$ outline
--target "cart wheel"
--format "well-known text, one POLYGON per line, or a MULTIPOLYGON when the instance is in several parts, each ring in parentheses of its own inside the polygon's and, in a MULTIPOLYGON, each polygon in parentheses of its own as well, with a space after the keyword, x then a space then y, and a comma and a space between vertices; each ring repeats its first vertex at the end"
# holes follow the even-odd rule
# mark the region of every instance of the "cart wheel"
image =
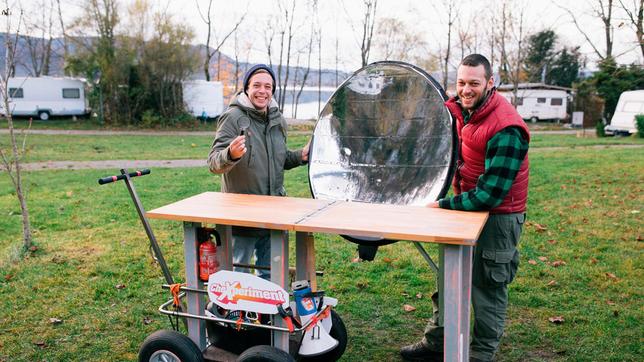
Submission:
POLYGON ((203 362, 203 356, 200 350, 190 338, 178 332, 169 330, 159 330, 148 336, 143 343, 139 351, 139 362, 203 362))
POLYGON ((281 349, 270 346, 261 345, 257 346, 251 347, 245 351, 237 357, 237 362, 288 362, 295 361, 291 355, 281 349))
POLYGON ((347 344, 347 333, 345 325, 335 310, 331 310, 332 326, 330 333, 330 336, 338 340, 339 344, 333 349, 323 354, 309 357, 302 357, 299 361, 316 362, 337 361, 344 354, 347 344))

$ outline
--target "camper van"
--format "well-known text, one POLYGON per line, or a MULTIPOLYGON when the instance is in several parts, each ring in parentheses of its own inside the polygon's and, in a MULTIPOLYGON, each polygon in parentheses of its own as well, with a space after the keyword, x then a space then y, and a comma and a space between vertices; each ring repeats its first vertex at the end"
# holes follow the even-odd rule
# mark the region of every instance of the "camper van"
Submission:
POLYGON ((183 100, 187 111, 196 117, 213 119, 218 117, 224 111, 223 98, 223 86, 221 82, 217 82, 201 80, 183 81, 183 100))
MULTIPOLYGON (((88 100, 86 96, 86 83, 81 79, 72 78, 40 77, 15 77, 8 80, 9 99, 9 108, 13 116, 36 116, 45 121, 52 116, 79 116, 86 115, 90 112, 88 100)), ((0 113, 5 115, 4 100, 1 98, 0 113)))
POLYGON ((619 134, 631 134, 637 132, 635 121, 635 116, 639 114, 644 114, 644 90, 636 90, 632 91, 625 91, 620 96, 614 113, 609 124, 605 129, 606 134, 614 135, 619 134))
MULTIPOLYGON (((524 120, 529 120, 534 123, 540 120, 554 120, 558 121, 567 118, 568 94, 571 89, 563 87, 548 85, 540 83, 524 83, 518 85, 517 100, 517 111, 524 120)), ((502 85, 498 87, 499 93, 505 97, 511 103, 514 96, 512 85, 502 85)))

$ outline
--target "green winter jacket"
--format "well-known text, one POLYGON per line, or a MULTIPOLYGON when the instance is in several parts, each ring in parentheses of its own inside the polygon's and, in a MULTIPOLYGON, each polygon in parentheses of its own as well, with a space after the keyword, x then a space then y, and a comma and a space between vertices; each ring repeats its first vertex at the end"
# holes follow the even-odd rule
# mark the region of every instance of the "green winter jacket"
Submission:
POLYGON ((293 168, 305 164, 302 160, 302 150, 293 151, 287 150, 287 125, 274 100, 269 104, 268 115, 255 109, 245 92, 240 92, 232 100, 228 108, 220 117, 219 124, 208 159, 209 170, 213 173, 222 174, 221 192, 264 195, 285 196, 284 181, 284 170, 293 168), (238 160, 234 161, 230 158, 228 147, 234 138, 240 135, 241 129, 245 129, 247 152, 238 160))

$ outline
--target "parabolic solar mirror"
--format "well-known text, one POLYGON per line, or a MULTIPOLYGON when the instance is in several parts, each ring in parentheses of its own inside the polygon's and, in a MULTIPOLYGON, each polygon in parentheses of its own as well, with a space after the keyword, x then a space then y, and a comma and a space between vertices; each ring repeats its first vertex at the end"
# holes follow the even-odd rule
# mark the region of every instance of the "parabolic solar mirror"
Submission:
POLYGON ((453 172, 456 154, 455 150, 456 140, 453 119, 444 105, 446 98, 444 91, 429 74, 410 64, 386 61, 371 64, 357 71, 338 87, 323 109, 315 126, 309 160, 309 181, 313 197, 321 199, 404 205, 424 205, 444 196, 448 189, 453 172))

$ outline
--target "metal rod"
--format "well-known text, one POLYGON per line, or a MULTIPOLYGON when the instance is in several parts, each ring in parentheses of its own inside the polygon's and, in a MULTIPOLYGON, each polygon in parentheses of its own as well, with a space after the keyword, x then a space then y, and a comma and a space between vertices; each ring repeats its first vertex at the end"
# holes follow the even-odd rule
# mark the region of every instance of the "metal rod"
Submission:
MULTIPOLYGON (((175 300, 171 299, 159 306, 159 312, 163 314, 178 317, 190 318, 223 323, 237 325, 237 320, 232 320, 215 317, 212 317, 204 315, 197 315, 183 312, 171 311, 167 309, 175 300)), ((285 332, 290 332, 288 328, 259 324, 245 322, 241 322, 240 324, 246 326, 258 328, 270 329, 285 332)), ((303 331, 313 322, 314 318, 311 318, 310 320, 299 328, 294 328, 293 332, 299 332, 303 331)), ((322 314, 329 307, 328 305, 323 309, 315 314, 316 316, 322 314)), ((187 293, 180 293, 178 298, 184 298, 187 293)))
MULTIPOLYGON (((266 266, 262 266, 253 264, 248 264, 234 263, 233 265, 234 267, 261 270, 270 270, 270 267, 266 266)), ((293 267, 289 267, 289 274, 295 274, 297 269, 293 267)), ((323 276, 325 272, 319 271, 315 272, 317 276, 323 276)))
POLYGON ((430 266, 435 273, 438 273, 439 271, 438 267, 433 261, 429 255, 419 242, 413 242, 417 249, 420 253, 423 256, 430 266))
POLYGON ((134 202, 137 212, 152 246, 155 255, 164 275, 165 279, 168 284, 174 284, 174 282, 156 239, 145 215, 145 211, 136 192, 135 188, 126 169, 121 169, 121 174, 125 175, 125 183, 134 202))

